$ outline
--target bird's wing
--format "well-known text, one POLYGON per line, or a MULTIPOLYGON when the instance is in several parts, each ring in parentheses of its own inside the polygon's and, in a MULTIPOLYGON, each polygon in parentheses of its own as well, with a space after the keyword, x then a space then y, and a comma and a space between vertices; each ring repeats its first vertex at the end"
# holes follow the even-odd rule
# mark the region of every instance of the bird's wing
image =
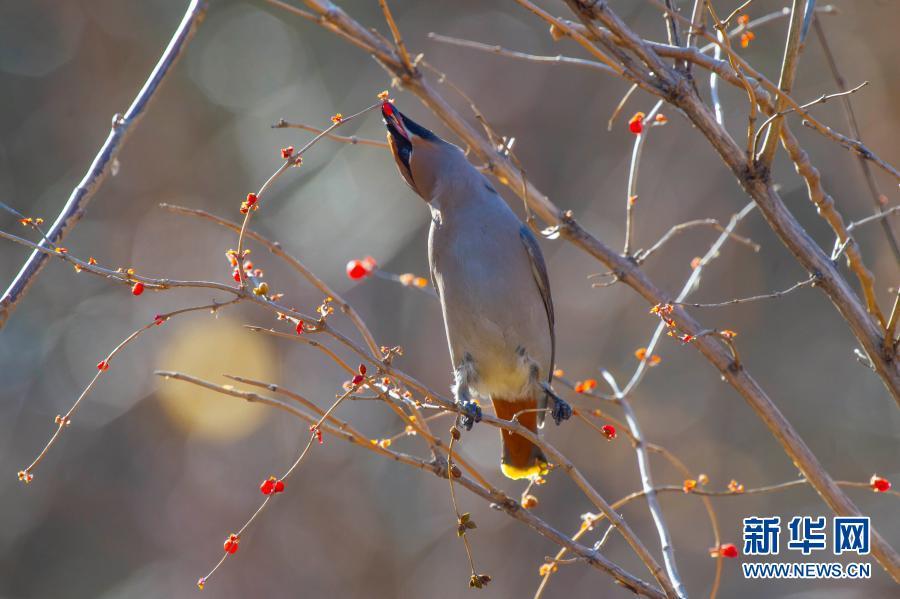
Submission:
POLYGON ((539 245, 527 225, 523 224, 520 229, 520 236, 529 259, 532 272, 546 311, 551 340, 551 357, 548 375, 548 382, 552 382, 553 372, 555 365, 555 318, 547 269, 539 245))

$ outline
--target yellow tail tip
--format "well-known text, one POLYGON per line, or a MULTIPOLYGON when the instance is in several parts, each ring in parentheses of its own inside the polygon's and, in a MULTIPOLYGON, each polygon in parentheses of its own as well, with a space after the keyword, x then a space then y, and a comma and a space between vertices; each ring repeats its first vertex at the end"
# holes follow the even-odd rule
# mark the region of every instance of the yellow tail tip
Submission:
POLYGON ((549 471, 548 464, 542 460, 538 460, 526 467, 520 467, 505 463, 501 463, 501 471, 507 478, 515 480, 523 479, 546 475, 549 471))

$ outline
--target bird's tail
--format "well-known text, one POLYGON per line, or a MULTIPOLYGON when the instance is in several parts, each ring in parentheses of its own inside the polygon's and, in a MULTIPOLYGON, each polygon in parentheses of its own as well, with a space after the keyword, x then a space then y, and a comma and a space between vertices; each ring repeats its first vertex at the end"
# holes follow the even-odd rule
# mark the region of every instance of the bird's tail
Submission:
MULTIPOLYGON (((511 479, 520 479, 543 475, 548 472, 548 462, 541 449, 526 438, 504 429, 501 431, 502 441, 501 470, 505 476, 511 479)), ((531 398, 509 400, 492 398, 492 403, 497 417, 501 419, 510 420, 516 419, 518 423, 537 434, 538 428, 537 399, 531 398)))

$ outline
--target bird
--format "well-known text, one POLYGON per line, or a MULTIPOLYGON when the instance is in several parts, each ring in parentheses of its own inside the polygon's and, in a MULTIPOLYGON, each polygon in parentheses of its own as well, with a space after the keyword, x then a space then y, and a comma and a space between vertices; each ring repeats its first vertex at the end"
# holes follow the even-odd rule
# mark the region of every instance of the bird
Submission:
MULTIPOLYGON (((547 268, 536 238, 479 170, 470 163, 461 148, 446 141, 400 112, 391 101, 383 102, 381 109, 393 158, 403 180, 426 204, 432 216, 427 249, 432 284, 440 301, 452 366, 452 392, 459 411, 458 424, 468 430, 483 417, 480 401, 490 400, 497 418, 515 421, 537 435, 549 411, 557 425, 572 415, 571 407, 554 393, 551 386, 555 359, 555 319, 547 268)), ((510 479, 531 479, 548 474, 548 461, 541 449, 524 436, 501 429, 501 472, 510 479)))

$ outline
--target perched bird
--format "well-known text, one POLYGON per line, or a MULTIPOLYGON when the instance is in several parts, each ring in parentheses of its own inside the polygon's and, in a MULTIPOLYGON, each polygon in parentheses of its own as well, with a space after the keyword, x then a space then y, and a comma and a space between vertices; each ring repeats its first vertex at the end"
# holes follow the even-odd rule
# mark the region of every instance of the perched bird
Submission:
MULTIPOLYGON (((480 172, 470 164, 460 148, 445 141, 399 112, 389 101, 381 105, 389 143, 401 176, 426 203, 431 213, 428 253, 432 282, 440 300, 452 362, 454 398, 461 410, 460 423, 468 429, 481 418, 481 409, 475 399, 490 400, 498 418, 515 421, 536 433, 543 424, 548 405, 557 424, 571 416, 571 408, 551 391, 555 349, 554 314, 546 266, 540 249, 533 235, 480 172)), ((547 460, 542 451, 523 436, 502 430, 501 472, 513 479, 534 477, 547 473, 547 460)))

